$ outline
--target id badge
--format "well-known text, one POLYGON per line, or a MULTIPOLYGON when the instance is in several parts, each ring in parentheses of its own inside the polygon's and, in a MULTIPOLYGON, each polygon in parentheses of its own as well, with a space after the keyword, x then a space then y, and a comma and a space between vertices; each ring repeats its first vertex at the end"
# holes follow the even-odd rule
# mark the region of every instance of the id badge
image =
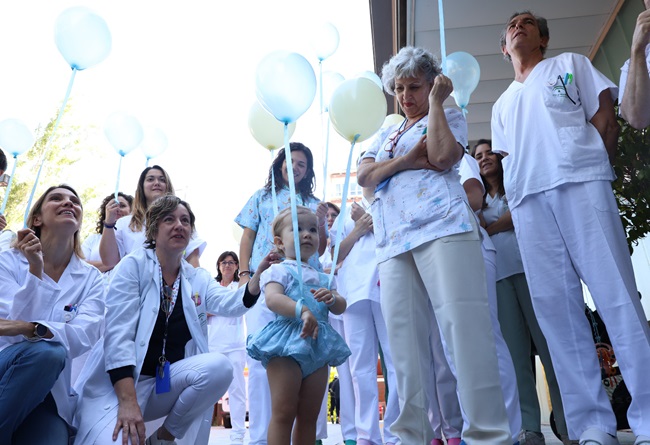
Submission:
POLYGON ((161 365, 156 366, 156 394, 166 393, 170 391, 170 364, 167 360, 161 365))

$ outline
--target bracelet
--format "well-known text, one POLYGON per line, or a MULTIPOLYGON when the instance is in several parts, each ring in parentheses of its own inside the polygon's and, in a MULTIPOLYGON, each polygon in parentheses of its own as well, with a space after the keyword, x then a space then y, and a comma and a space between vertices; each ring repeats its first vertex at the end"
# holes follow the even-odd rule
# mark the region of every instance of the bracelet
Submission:
POLYGON ((103 224, 104 228, 111 229, 115 228, 115 224, 111 225, 106 223, 105 221, 103 224))
POLYGON ((336 295, 332 294, 333 298, 330 304, 326 303, 324 304, 328 307, 329 307, 333 306, 336 302, 336 295))
POLYGON ((247 270, 244 270, 239 272, 239 276, 246 275, 251 276, 251 272, 247 270))
POLYGON ((295 318, 300 319, 301 317, 303 305, 303 299, 301 298, 296 302, 295 311, 295 318))

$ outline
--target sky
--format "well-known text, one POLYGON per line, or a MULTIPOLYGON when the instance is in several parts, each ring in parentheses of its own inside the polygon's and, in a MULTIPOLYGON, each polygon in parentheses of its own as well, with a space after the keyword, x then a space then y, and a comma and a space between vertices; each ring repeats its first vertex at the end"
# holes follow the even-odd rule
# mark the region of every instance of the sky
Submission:
MULTIPOLYGON (((253 192, 264 185, 272 155, 254 140, 248 128, 248 112, 255 99, 255 70, 261 59, 272 51, 285 50, 299 53, 311 62, 318 79, 319 73, 318 59, 310 42, 319 36, 314 32, 325 22, 331 22, 339 31, 340 41, 337 51, 322 62, 322 70, 338 72, 347 80, 373 67, 368 0, 251 0, 232 2, 202 0, 166 1, 33 0, 28 2, 0 2, 0 53, 3 69, 0 73, 0 119, 20 118, 31 130, 47 123, 61 106, 71 74, 70 68, 57 49, 54 40, 54 24, 60 13, 71 6, 87 6, 106 20, 112 36, 112 50, 106 60, 76 74, 70 98, 72 113, 64 118, 67 123, 88 126, 91 134, 89 143, 99 147, 99 153, 87 156, 61 180, 79 188, 92 184, 97 185, 99 197, 97 203, 86 203, 86 211, 94 211, 101 198, 115 190, 119 157, 103 134, 103 125, 109 115, 118 110, 134 115, 144 126, 159 127, 170 141, 166 152, 151 161, 168 170, 178 195, 189 201, 197 217, 197 230, 209 244, 201 259, 201 265, 216 274, 215 261, 224 250, 238 251, 233 220, 253 192)), ((322 154, 324 143, 317 95, 311 109, 298 120, 296 131, 291 140, 304 142, 315 153, 318 195, 322 199, 322 154)), ((124 157, 119 189, 133 195, 139 174, 145 166, 145 156, 138 149, 124 157)), ((344 170, 350 144, 332 130, 330 134, 330 169, 344 170)))

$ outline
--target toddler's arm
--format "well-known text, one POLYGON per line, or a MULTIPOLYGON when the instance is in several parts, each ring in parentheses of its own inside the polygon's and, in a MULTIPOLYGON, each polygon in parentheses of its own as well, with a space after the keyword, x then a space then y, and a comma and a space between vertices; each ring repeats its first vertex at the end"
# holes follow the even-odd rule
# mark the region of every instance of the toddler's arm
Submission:
POLYGON ((325 288, 318 288, 320 289, 310 291, 314 294, 314 297, 317 301, 325 303, 328 307, 330 312, 336 315, 342 314, 345 310, 347 306, 346 300, 335 290, 329 290, 325 288))
MULTIPOLYGON (((269 309, 275 313, 286 317, 291 318, 296 316, 296 307, 300 304, 284 294, 285 290, 283 286, 276 282, 270 282, 265 285, 264 291, 266 303, 269 309)), ((300 316, 300 318, 303 322, 303 327, 300 337, 304 338, 308 337, 317 338, 318 332, 318 324, 316 318, 306 306, 302 306, 300 316)))

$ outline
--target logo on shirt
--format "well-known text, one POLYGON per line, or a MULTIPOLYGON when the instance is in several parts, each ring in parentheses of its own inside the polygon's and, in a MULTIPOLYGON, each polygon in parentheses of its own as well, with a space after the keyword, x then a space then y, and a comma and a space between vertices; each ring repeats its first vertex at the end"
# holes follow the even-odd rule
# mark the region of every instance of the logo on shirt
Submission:
POLYGON ((193 302, 194 300, 195 306, 197 306, 201 305, 202 300, 198 292, 195 292, 191 298, 193 302))

